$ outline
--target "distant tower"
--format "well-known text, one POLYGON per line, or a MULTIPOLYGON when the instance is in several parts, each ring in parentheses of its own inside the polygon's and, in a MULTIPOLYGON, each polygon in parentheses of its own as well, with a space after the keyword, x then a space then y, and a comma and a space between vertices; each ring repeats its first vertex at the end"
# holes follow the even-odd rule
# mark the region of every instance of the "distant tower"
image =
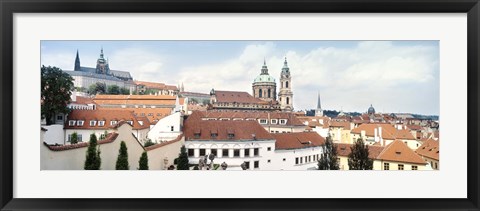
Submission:
POLYGON ((315 116, 317 116, 322 117, 323 115, 323 111, 321 107, 320 93, 319 95, 318 93, 318 96, 317 107, 315 111, 315 116))
POLYGON ((261 70, 261 74, 257 76, 252 84, 253 96, 262 100, 267 101, 276 101, 276 84, 275 79, 271 76, 269 75, 268 70, 266 63, 265 59, 261 70))
POLYGON ((368 109, 368 112, 366 112, 370 115, 374 115, 375 114, 375 110, 372 105, 371 103, 371 105, 368 109))
POLYGON ((100 56, 97 60, 96 73, 101 74, 110 74, 110 68, 109 70, 108 60, 107 60, 104 58, 103 47, 101 49, 100 56))
POLYGON ((293 109, 293 93, 291 89, 291 77, 286 57, 285 58, 284 65, 281 72, 280 81, 280 88, 279 95, 280 107, 282 111, 292 111, 293 109))
POLYGON ((74 71, 81 71, 80 62, 79 53, 77 48, 77 50, 75 62, 74 71))
POLYGON ((182 82, 180 90, 182 92, 184 92, 184 86, 183 82, 182 82))

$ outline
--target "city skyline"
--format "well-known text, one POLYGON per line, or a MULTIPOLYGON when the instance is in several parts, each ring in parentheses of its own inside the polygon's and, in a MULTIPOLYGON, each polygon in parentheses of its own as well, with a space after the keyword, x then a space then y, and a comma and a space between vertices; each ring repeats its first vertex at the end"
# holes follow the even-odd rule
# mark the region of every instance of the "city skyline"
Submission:
POLYGON ((187 91, 207 93, 213 88, 217 90, 244 91, 251 94, 253 80, 259 73, 265 57, 270 74, 279 82, 281 67, 286 56, 292 76, 292 86, 295 110, 314 109, 317 105, 317 93, 321 94, 323 110, 342 110, 346 112, 366 112, 371 103, 378 112, 395 113, 409 113, 429 115, 439 115, 439 49, 438 41, 41 41, 41 65, 56 66, 65 70, 73 70, 76 53, 78 49, 82 66, 94 67, 102 46, 112 69, 117 70, 130 71, 134 80, 157 82, 175 85, 183 82, 187 91))

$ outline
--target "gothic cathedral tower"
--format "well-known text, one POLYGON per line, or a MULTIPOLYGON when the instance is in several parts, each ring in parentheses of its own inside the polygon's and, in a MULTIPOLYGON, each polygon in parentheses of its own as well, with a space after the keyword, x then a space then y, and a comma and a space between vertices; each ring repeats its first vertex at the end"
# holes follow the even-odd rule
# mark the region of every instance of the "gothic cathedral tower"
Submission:
POLYGON ((74 71, 81 71, 80 61, 78 49, 77 50, 75 62, 74 71))
POLYGON ((318 94, 317 108, 315 110, 315 116, 322 117, 323 115, 323 111, 321 107, 320 94, 318 94))
POLYGON ((284 65, 281 72, 280 81, 280 88, 279 95, 280 107, 282 111, 293 111, 293 93, 291 89, 291 77, 286 57, 285 58, 284 65))

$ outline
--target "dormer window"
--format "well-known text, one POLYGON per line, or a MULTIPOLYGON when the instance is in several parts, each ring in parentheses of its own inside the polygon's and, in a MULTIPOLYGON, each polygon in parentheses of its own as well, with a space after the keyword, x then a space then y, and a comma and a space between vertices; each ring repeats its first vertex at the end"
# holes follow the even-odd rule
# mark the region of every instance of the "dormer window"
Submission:
POLYGON ((200 139, 201 132, 202 131, 198 129, 194 131, 194 138, 198 139, 199 137, 200 139))
POLYGON ((278 120, 276 119, 271 119, 271 124, 277 124, 278 122, 278 120))
POLYGON ((285 119, 281 119, 280 122, 280 124, 285 125, 287 122, 287 120, 285 119))
POLYGON ((138 122, 142 127, 144 124, 144 122, 142 121, 138 121, 138 122))
POLYGON ((78 126, 83 126, 84 122, 84 120, 78 120, 77 123, 78 126))
POLYGON ((128 121, 126 122, 132 126, 133 126, 133 121, 129 120, 131 121, 128 121))
POLYGON ((233 133, 228 133, 228 137, 229 139, 233 139, 235 136, 235 134, 233 133))
POLYGON ((69 120, 69 126, 75 126, 76 121, 74 120, 69 120))
POLYGON ((218 137, 218 133, 211 133, 211 138, 215 138, 218 137))
POLYGON ((267 120, 265 119, 260 119, 259 122, 261 124, 267 124, 267 120))
MULTIPOLYGON (((97 121, 95 120, 91 120, 90 122, 90 126, 93 126, 91 127, 95 126, 97 121)), ((100 127, 100 122, 99 125, 100 127)))
POLYGON ((103 126, 105 125, 105 121, 98 121, 98 126, 102 127, 103 126))
POLYGON ((110 123, 111 126, 113 126, 117 124, 117 121, 116 120, 112 120, 110 123))

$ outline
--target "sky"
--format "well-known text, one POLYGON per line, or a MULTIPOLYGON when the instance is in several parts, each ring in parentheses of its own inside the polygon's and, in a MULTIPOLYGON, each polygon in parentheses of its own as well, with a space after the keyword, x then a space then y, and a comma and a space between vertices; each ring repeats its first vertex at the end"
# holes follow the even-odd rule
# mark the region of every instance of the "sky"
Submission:
POLYGON ((58 67, 64 70, 73 70, 76 53, 78 49, 81 66, 95 67, 102 47, 111 69, 129 71, 135 80, 166 83, 173 85, 184 84, 185 91, 207 93, 213 88, 219 90, 252 92, 252 81, 259 74, 265 58, 270 74, 276 79, 278 89, 281 69, 286 56, 292 77, 293 105, 295 110, 316 109, 318 93, 321 97, 322 110, 341 110, 345 112, 366 112, 371 103, 378 113, 410 113, 432 115, 439 115, 439 41, 433 41, 41 41, 41 65, 58 67))

